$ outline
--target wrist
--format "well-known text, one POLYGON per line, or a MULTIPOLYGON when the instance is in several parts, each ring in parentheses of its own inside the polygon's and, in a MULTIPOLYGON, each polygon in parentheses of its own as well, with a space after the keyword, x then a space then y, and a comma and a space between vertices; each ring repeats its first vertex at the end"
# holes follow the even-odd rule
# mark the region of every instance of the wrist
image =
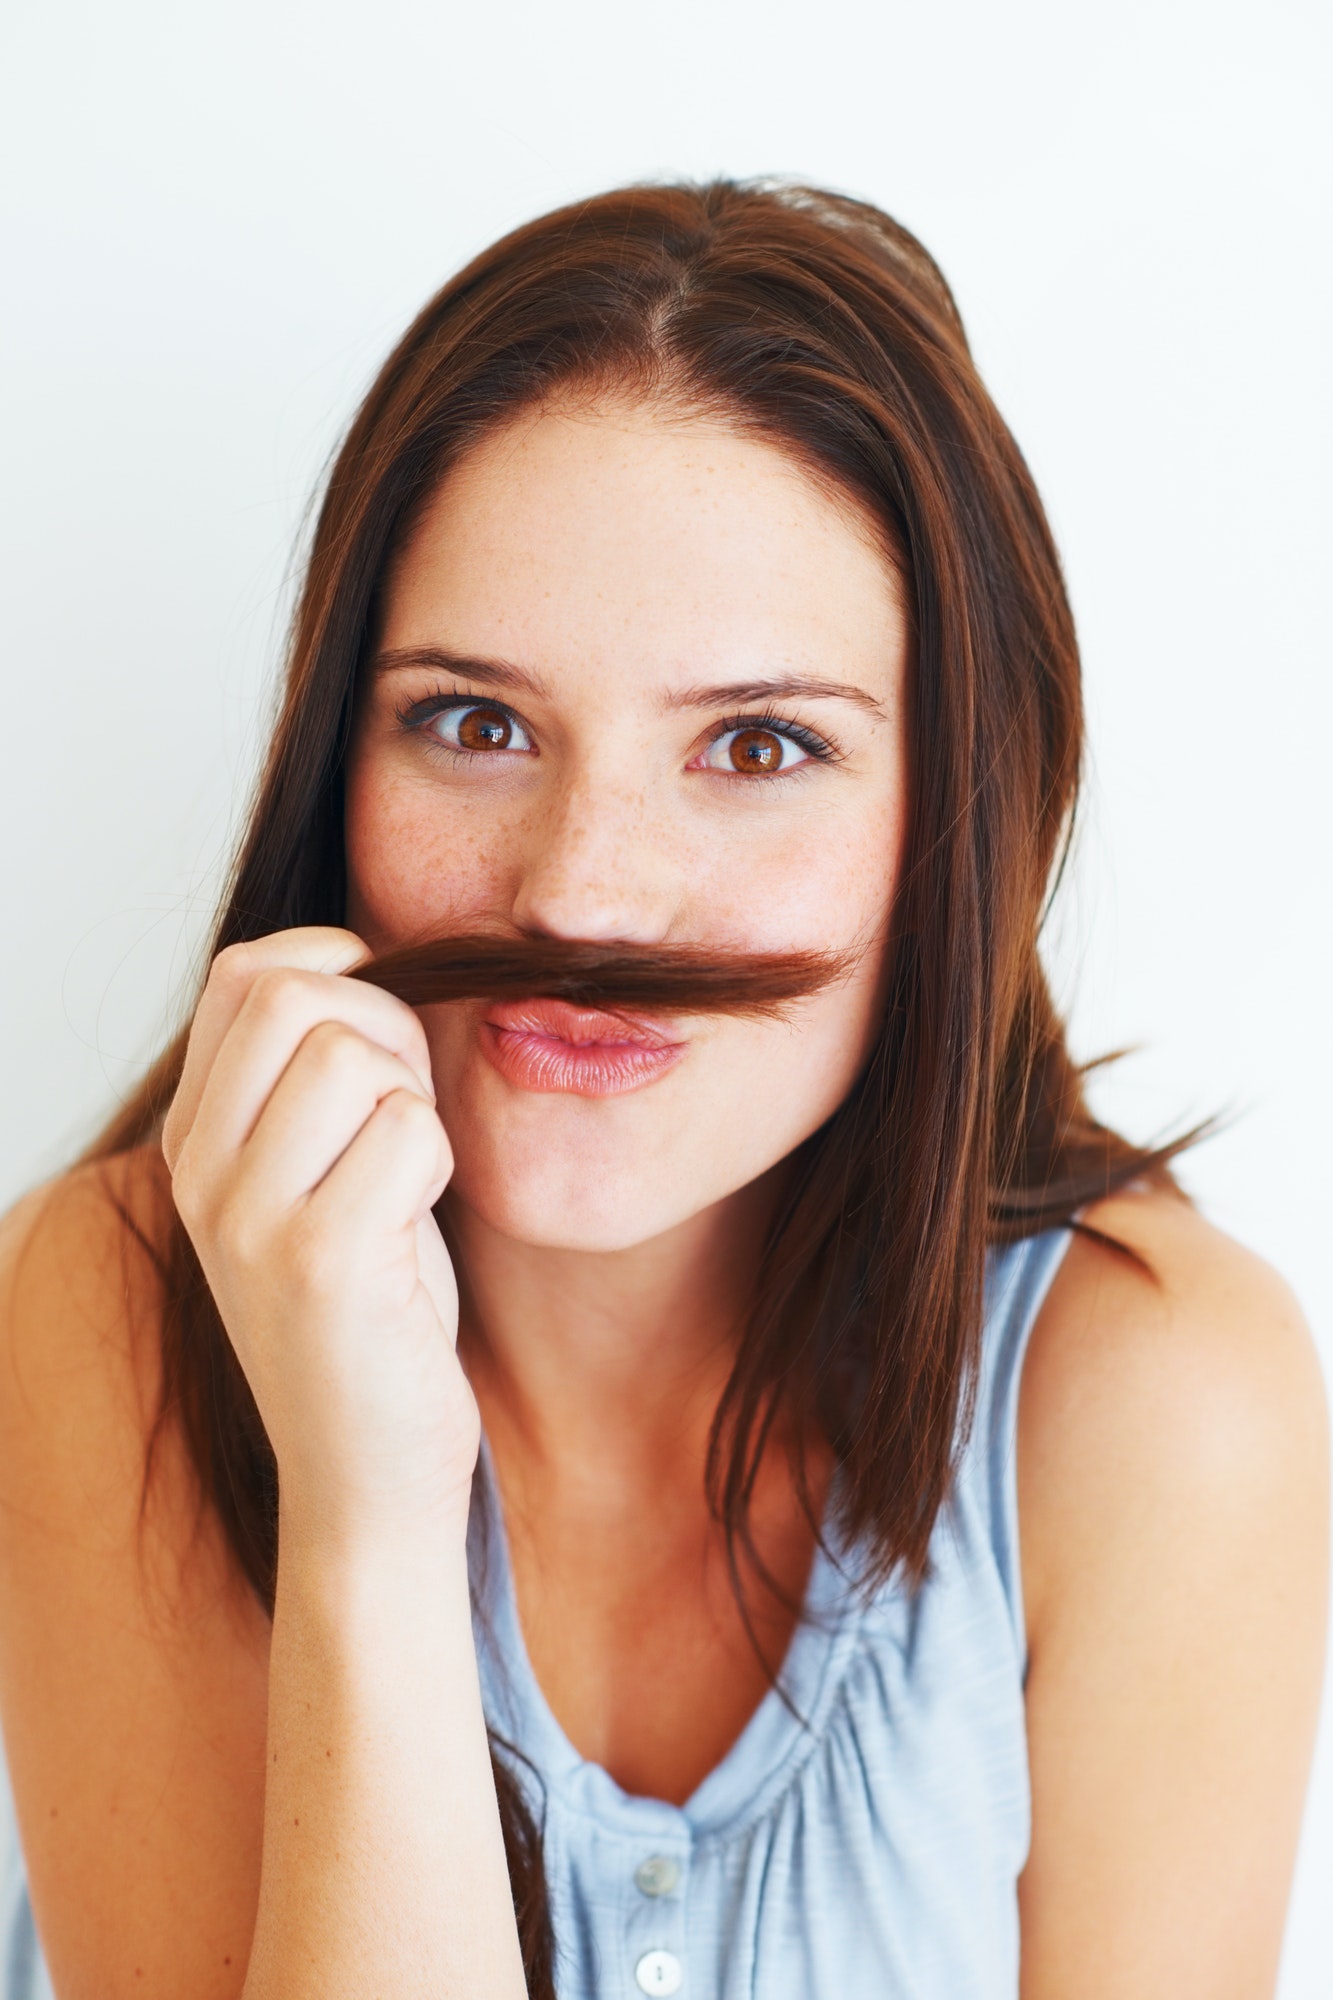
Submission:
POLYGON ((278 1584, 297 1583, 322 1595, 358 1594, 401 1586, 414 1591, 427 1583, 433 1591, 452 1578, 467 1578, 468 1493, 408 1513, 321 1507, 284 1495, 279 1504, 278 1543, 278 1584))

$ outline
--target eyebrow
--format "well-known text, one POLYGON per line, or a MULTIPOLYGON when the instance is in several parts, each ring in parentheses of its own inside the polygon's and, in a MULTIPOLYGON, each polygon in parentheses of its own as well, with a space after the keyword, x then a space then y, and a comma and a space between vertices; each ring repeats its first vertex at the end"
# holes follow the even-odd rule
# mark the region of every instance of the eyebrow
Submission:
POLYGON ((372 671, 375 676, 397 670, 426 668, 443 674, 549 698, 549 689, 540 675, 509 662, 494 658, 459 654, 439 647, 409 647, 381 651, 372 662, 372 671))
POLYGON ((839 699, 849 701, 880 718, 885 714, 882 704, 860 686, 801 676, 783 676, 723 684, 695 686, 670 697, 664 706, 674 709, 688 707, 732 707, 779 699, 839 699))
MULTIPOLYGON (((689 687, 664 699, 663 709, 734 707, 780 699, 839 699, 849 701, 882 720, 885 713, 882 704, 860 686, 804 676, 784 676, 689 687)), ((424 668, 493 686, 549 698, 549 687, 539 674, 498 658, 460 654, 438 647, 411 647, 386 650, 376 656, 371 667, 376 675, 403 669, 424 668)))

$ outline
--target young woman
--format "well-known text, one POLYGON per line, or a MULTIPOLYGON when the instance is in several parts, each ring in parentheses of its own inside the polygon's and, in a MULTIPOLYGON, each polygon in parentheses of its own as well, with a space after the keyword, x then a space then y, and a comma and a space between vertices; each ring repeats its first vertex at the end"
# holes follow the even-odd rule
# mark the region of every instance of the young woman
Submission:
POLYGON ((1076 647, 1052 542, 1023 462, 977 378, 947 286, 915 239, 875 210, 815 191, 717 186, 622 191, 540 220, 491 249, 433 300, 383 369, 331 474, 296 625, 285 707, 194 1021, 80 1169, 18 1209, 5 1234, 0 1390, 0 1700, 16 1816, 6 1889, 6 2000, 51 1989, 63 2000, 684 1995, 686 2000, 1256 2000, 1272 1991, 1317 1702, 1326 1574, 1325 1415, 1313 1349, 1282 1283, 1193 1212, 1159 1153, 1138 1151, 1090 1118, 1040 971, 1036 937, 1073 808, 1081 729, 1076 647))

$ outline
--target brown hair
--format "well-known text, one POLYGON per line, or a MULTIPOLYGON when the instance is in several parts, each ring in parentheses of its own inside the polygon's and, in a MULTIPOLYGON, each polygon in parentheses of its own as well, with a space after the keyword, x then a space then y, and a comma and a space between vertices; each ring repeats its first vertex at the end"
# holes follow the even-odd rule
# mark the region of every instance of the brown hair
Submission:
MULTIPOLYGON (((557 392, 622 389, 716 416, 779 447, 878 521, 902 571, 916 638, 909 740, 912 807, 882 1029, 859 1084, 799 1153, 713 1430, 708 1489, 736 1561, 757 1461, 783 1407, 820 1426, 841 1464, 842 1527, 872 1552, 874 1573, 919 1581, 966 1426, 977 1362, 986 1248, 1070 1220, 1082 1205, 1140 1176, 1163 1176, 1170 1149, 1138 1150, 1092 1118, 1038 959, 1038 931, 1072 821, 1083 733, 1078 654, 1056 550, 1024 460, 978 378, 951 293, 932 259, 908 232, 873 207, 815 189, 719 183, 632 188, 579 203, 520 228, 480 256, 429 303, 380 372, 331 470, 295 623, 284 707, 213 949, 289 926, 343 921, 342 765, 359 667, 374 632, 377 591, 415 513, 449 466, 489 429, 557 392)), ((204 1489, 254 1590, 271 1606, 276 1570, 276 1466, 252 1399, 184 1232, 174 1217, 156 1253, 164 1284, 162 1420, 180 1423, 204 1489)), ((553 1994, 552 1944, 538 1833, 502 1752, 495 1767, 530 1992, 553 1994)), ((183 1037, 163 1057, 93 1150, 101 1157, 153 1137, 181 1070, 183 1037)))

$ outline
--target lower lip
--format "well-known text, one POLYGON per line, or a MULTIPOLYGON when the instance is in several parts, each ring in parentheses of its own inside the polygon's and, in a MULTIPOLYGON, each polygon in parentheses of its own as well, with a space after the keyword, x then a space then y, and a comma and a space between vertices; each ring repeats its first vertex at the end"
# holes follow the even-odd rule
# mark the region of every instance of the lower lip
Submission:
POLYGON ((684 1044, 623 1042, 573 1043, 527 1029, 508 1029, 487 1021, 480 1027, 482 1049, 505 1080, 533 1092, 566 1093, 595 1097, 625 1094, 654 1082, 674 1066, 684 1053, 684 1044))

